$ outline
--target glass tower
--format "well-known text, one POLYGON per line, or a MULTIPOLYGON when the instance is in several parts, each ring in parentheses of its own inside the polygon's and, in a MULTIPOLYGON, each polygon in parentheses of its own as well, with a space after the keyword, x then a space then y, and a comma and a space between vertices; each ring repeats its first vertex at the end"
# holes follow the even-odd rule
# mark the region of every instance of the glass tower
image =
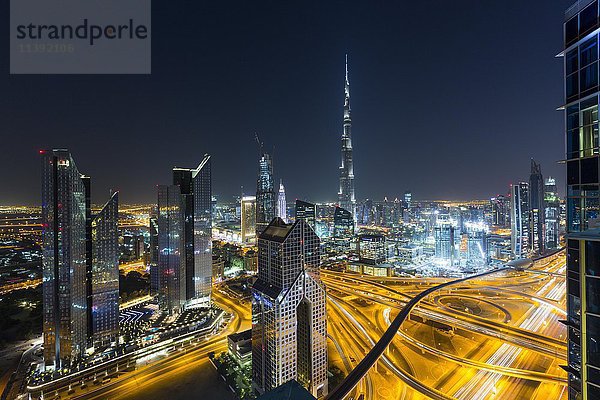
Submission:
POLYGON ((511 247, 513 258, 528 258, 530 247, 530 232, 529 191, 529 185, 526 181, 511 185, 511 247))
POLYGON ((285 188, 281 180, 280 182, 278 195, 277 208, 277 214, 276 216, 281 218, 285 222, 287 222, 287 204, 286 199, 285 188))
POLYGON ((185 288, 187 307, 198 305, 207 305, 210 301, 212 282, 212 196, 211 181, 211 160, 209 155, 205 155, 203 159, 196 169, 173 168, 173 184, 179 186, 181 194, 183 238, 184 253, 182 259, 185 265, 185 288))
POLYGON ((257 181, 256 202, 256 235, 259 236, 262 231, 266 228, 271 221, 276 215, 276 196, 274 187, 273 168, 273 164, 271 155, 265 152, 262 155, 259 161, 259 173, 257 181))
POLYGON ((169 314, 175 314, 180 312, 185 304, 186 298, 186 264, 184 260, 184 234, 181 192, 179 185, 158 185, 158 258, 160 287, 159 292, 159 310, 169 314))
POLYGON ((254 242, 256 238, 256 196, 243 196, 241 199, 241 219, 240 223, 241 235, 241 239, 243 243, 247 243, 254 242))
POLYGON ((544 192, 544 180, 541 171, 541 166, 532 159, 531 162, 531 172, 529 182, 529 191, 530 235, 529 243, 533 254, 541 254, 544 252, 545 244, 545 226, 544 219, 545 215, 544 192))
POLYGON ((315 229, 316 219, 316 206, 315 204, 300 200, 296 200, 295 205, 295 220, 301 219, 305 220, 311 228, 315 229))
POLYGON ((89 325, 87 311, 88 306, 87 273, 88 269, 87 252, 87 226, 89 205, 86 184, 68 150, 59 149, 50 151, 41 151, 42 159, 42 178, 43 272, 43 317, 44 359, 46 367, 54 365, 55 369, 66 367, 83 354, 87 346, 89 325))
POLYGON ((296 380, 315 396, 319 398, 327 394, 327 350, 326 295, 325 288, 319 277, 320 241, 314 231, 303 219, 299 219, 293 224, 286 224, 279 218, 275 218, 260 236, 258 242, 258 278, 252 287, 252 376, 253 386, 260 394, 269 391, 291 380, 296 380))
POLYGON ((544 196, 545 208, 545 245, 547 249, 555 249, 559 247, 560 241, 560 201, 557 192, 555 179, 551 177, 548 177, 545 182, 545 192, 544 196))
POLYGON ((92 248, 91 301, 92 342, 95 349, 107 347, 117 341, 119 330, 119 265, 118 260, 119 256, 118 249, 118 192, 115 192, 99 213, 94 216, 91 222, 92 248))
POLYGON ((569 400, 600 398, 600 293, 600 262, 599 167, 598 162, 599 152, 598 101, 599 92, 598 77, 598 35, 600 31, 598 1, 580 0, 566 11, 564 27, 564 49, 565 95, 566 158, 567 174, 567 302, 568 360, 569 400))

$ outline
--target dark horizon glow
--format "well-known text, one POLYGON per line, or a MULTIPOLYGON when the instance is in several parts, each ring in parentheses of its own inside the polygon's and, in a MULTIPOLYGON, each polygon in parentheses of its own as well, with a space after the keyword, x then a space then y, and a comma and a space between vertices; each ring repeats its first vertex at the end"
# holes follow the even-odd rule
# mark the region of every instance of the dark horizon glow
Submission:
MULTIPOLYGON (((253 138, 257 132, 267 149, 274 148, 275 183, 283 179, 289 202, 293 199, 337 201, 344 94, 344 54, 349 53, 356 200, 400 197, 405 190, 411 190, 415 199, 483 199, 508 192, 509 184, 528 179, 530 158, 540 162, 544 176, 555 176, 560 193, 564 193, 564 167, 556 162, 564 158, 564 114, 555 110, 563 101, 562 59, 553 58, 562 48, 561 27, 565 10, 573 0, 488 2, 468 0, 457 2, 432 1, 404 4, 361 2, 246 3, 226 4, 191 2, 153 2, 153 71, 151 76, 100 75, 96 76, 8 75, 8 58, 0 59, 0 128, 3 151, 0 160, 0 204, 40 204, 40 149, 69 148, 81 173, 91 176, 93 203, 106 202, 110 189, 120 190, 122 203, 155 203, 157 184, 170 184, 172 167, 195 167, 208 152, 213 160, 213 191, 221 201, 230 201, 243 190, 254 195, 258 170, 259 149, 253 138)), ((9 1, 1 5, 7 17, 9 1)))

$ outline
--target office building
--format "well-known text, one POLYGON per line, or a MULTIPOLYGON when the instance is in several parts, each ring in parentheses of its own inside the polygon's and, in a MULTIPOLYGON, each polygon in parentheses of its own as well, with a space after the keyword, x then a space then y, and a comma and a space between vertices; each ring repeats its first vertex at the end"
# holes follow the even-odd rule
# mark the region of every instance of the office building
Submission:
POLYGON ((316 205, 305 201, 300 200, 296 200, 295 205, 295 219, 297 220, 302 219, 306 221, 310 225, 313 230, 315 229, 316 217, 316 205))
POLYGON ((149 259, 150 279, 150 291, 152 295, 158 294, 160 286, 159 259, 158 230, 158 219, 156 215, 152 215, 149 220, 149 249, 150 255, 149 259))
POLYGON ((349 211, 354 219, 356 215, 356 205, 354 184, 353 155, 351 128, 352 123, 351 120, 350 95, 348 72, 348 61, 346 56, 345 92, 344 101, 343 127, 342 140, 342 152, 341 165, 339 169, 340 173, 339 189, 338 193, 339 203, 339 207, 349 211))
POLYGON ((530 227, 529 196, 529 184, 526 182, 519 182, 521 183, 511 185, 511 246, 513 258, 527 258, 530 251, 530 227))
POLYGON ((490 200, 492 219, 491 223, 496 226, 502 228, 509 228, 510 226, 511 205, 509 197, 502 195, 498 195, 490 200))
POLYGON ((453 219, 447 214, 439 214, 436 219, 436 223, 434 228, 435 250, 435 257, 440 260, 446 261, 453 265, 459 264, 460 258, 460 244, 461 238, 460 229, 457 220, 453 219))
POLYGON ((212 213, 211 158, 206 154, 196 169, 178 168, 173 168, 173 185, 180 187, 181 203, 181 211, 183 234, 182 238, 184 252, 181 257, 185 267, 185 278, 186 307, 207 306, 210 302, 212 283, 212 213))
POLYGON ((118 192, 115 192, 99 213, 94 216, 91 221, 91 245, 92 249, 91 266, 91 299, 89 311, 91 318, 91 328, 92 344, 95 349, 101 349, 117 343, 119 331, 119 274, 118 231, 118 192))
POLYGON ((598 6, 598 1, 580 0, 566 11, 564 27, 564 52, 565 87, 566 149, 567 186, 566 225, 567 251, 567 314, 566 323, 568 327, 568 365, 564 367, 568 373, 568 400, 600 398, 600 292, 600 212, 598 193, 600 182, 599 178, 598 105, 599 86, 598 77, 598 34, 600 30, 598 6))
POLYGON ((349 211, 340 207, 336 207, 334 213, 334 238, 350 238, 354 233, 354 221, 352 213, 349 211))
POLYGON ((116 340, 118 333, 118 236, 117 229, 118 207, 118 196, 115 192, 97 215, 91 215, 91 179, 81 174, 68 150, 58 149, 49 151, 40 151, 42 158, 42 262, 44 363, 46 368, 65 369, 81 358, 87 349, 107 346, 116 340))
POLYGON ((361 234, 358 239, 358 250, 360 263, 364 263, 374 265, 380 264, 385 262, 387 258, 387 253, 385 237, 380 234, 361 234))
POLYGON ((488 226, 482 222, 467 222, 464 224, 467 236, 467 241, 466 264, 472 266, 482 266, 487 264, 488 256, 487 235, 489 231, 488 226))
POLYGON ((286 224, 279 218, 275 218, 258 239, 258 278, 252 287, 252 377, 253 387, 261 394, 269 391, 289 381, 296 380, 317 398, 327 394, 327 358, 326 293, 319 276, 320 244, 318 237, 310 226, 303 219, 299 219, 293 224, 286 224))
POLYGON ((277 207, 277 211, 276 216, 280 218, 285 222, 287 223, 287 204, 286 199, 285 188, 282 181, 280 181, 278 196, 277 207))
POLYGON ((241 240, 243 244, 254 243, 256 239, 256 196, 243 196, 241 199, 241 216, 240 220, 241 240))
POLYGON ((545 224, 545 247, 550 250, 557 249, 560 244, 560 200, 558 196, 555 179, 551 177, 548 177, 545 182, 545 192, 544 196, 545 208, 545 216, 544 220, 545 224))
POLYGON ((543 254, 545 249, 545 225, 544 221, 545 213, 544 195, 545 193, 544 180, 541 171, 541 166, 532 159, 531 162, 531 172, 529 182, 529 201, 530 223, 530 249, 532 254, 543 254))
POLYGON ((259 172, 257 181, 256 200, 256 236, 258 237, 276 215, 277 200, 274 185, 272 156, 269 153, 263 152, 259 161, 259 172))
POLYGON ((159 250, 158 259, 160 284, 158 301, 160 310, 171 315, 181 312, 186 302, 186 269, 184 245, 184 233, 181 191, 179 185, 158 185, 158 242, 159 250))

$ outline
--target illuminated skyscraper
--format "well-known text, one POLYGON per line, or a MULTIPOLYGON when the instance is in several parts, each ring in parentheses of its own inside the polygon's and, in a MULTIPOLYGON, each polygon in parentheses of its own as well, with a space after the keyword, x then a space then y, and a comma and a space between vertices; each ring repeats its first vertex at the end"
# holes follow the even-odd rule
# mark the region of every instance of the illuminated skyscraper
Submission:
POLYGON ((66 367, 73 361, 82 355, 88 346, 89 325, 88 314, 88 286, 87 237, 89 198, 84 180, 68 150, 42 151, 42 183, 43 269, 43 317, 44 359, 46 367, 54 365, 55 369, 66 367))
POLYGON ((159 253, 158 257, 160 286, 159 291, 159 310, 169 314, 178 314, 183 308, 186 301, 186 269, 184 245, 184 233, 181 188, 177 185, 158 185, 158 239, 159 253))
POLYGON ((336 207, 334 214, 334 237, 347 239, 351 237, 354 233, 354 222, 352 214, 347 210, 340 207, 336 207))
POLYGON ((274 186, 272 157, 269 153, 263 152, 259 161, 259 173, 257 181, 256 202, 256 235, 258 236, 268 225, 275 216, 276 214, 276 196, 274 186))
POLYGON ((119 285, 118 258, 118 196, 116 192, 96 216, 91 213, 90 195, 91 179, 80 174, 68 150, 59 149, 50 151, 42 151, 42 176, 43 308, 44 360, 46 367, 65 368, 82 356, 87 348, 107 346, 118 337, 118 307, 119 285))
POLYGON ((256 236, 256 196, 243 196, 241 199, 241 212, 240 210, 241 218, 241 238, 243 243, 251 243, 255 242, 256 236))
POLYGON ((91 280, 91 327, 92 343, 95 349, 101 349, 117 342, 119 330, 119 269, 118 232, 118 192, 115 192, 99 213, 94 216, 91 222, 92 256, 91 263, 92 267, 91 280))
POLYGON ((351 131, 351 123, 350 94, 349 84, 347 55, 346 57, 345 91, 344 104, 343 133, 342 136, 342 157, 340 169, 340 181, 338 194, 340 207, 350 212, 355 219, 356 214, 356 205, 354 183, 353 160, 353 155, 351 131))
POLYGON ((557 192, 555 179, 551 177, 548 177, 545 182, 545 192, 544 196, 545 206, 545 245, 547 249, 555 249, 559 247, 560 239, 560 201, 557 192))
POLYGON ((196 169, 173 168, 173 184, 180 187, 182 206, 184 253, 182 259, 185 264, 185 277, 186 307, 201 306, 206 306, 210 301, 212 282, 212 199, 211 176, 211 158, 206 154, 196 169))
POLYGON ((277 208, 277 214, 276 216, 281 218, 284 222, 287 222, 287 205, 284 185, 283 185, 282 181, 280 181, 278 197, 277 208))
POLYGON ((279 218, 275 218, 263 232, 258 241, 258 278, 252 287, 252 377, 253 387, 260 393, 269 391, 291 380, 296 380, 315 396, 319 398, 327 393, 327 355, 326 292, 319 275, 320 251, 320 240, 311 227, 302 219, 297 219, 294 224, 286 224, 279 218))
POLYGON ((564 27, 564 47, 565 97, 564 107, 566 120, 567 214, 566 228, 567 240, 567 306, 568 346, 568 386, 569 400, 588 399, 600 399, 600 290, 600 201, 598 196, 600 183, 599 174, 599 135, 598 112, 599 89, 598 70, 598 35, 600 31, 598 0, 579 0, 566 11, 564 27))
POLYGON ((149 221, 149 243, 150 261, 149 265, 150 271, 150 290, 151 294, 158 294, 160 286, 159 262, 158 227, 158 219, 154 214, 149 221))
POLYGON ((544 252, 545 244, 545 228, 544 219, 545 215, 544 194, 544 180, 541 171, 541 166, 532 159, 531 162, 531 172, 529 182, 529 201, 530 223, 530 240, 529 238, 531 252, 535 254, 541 254, 544 252))
POLYGON ((488 226, 482 222, 466 222, 464 225, 467 235, 467 251, 466 258, 467 265, 476 266, 482 266, 487 264, 488 252, 487 240, 488 226))
POLYGON ((311 228, 315 229, 316 219, 316 205, 312 203, 307 202, 300 200, 296 200, 295 205, 295 220, 301 219, 305 220, 311 228))
POLYGON ((501 227, 506 228, 510 227, 510 216, 511 212, 510 199, 503 195, 498 195, 490 200, 492 211, 492 224, 501 227))
POLYGON ((450 265, 458 264, 459 260, 460 246, 460 241, 461 237, 460 232, 460 228, 457 221, 446 214, 437 215, 434 231, 435 245, 435 254, 436 258, 450 262, 450 265))
POLYGON ((530 250, 530 228, 529 195, 529 185, 526 181, 511 185, 511 244, 512 254, 514 258, 527 258, 530 250))

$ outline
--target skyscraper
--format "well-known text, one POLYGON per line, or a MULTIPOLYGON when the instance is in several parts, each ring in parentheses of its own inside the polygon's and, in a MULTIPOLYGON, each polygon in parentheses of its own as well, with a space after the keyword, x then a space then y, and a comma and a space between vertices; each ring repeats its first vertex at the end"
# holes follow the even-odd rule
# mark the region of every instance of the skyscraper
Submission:
POLYGON ((348 61, 346 56, 345 90, 343 122, 342 147, 342 156, 340 170, 340 179, 338 195, 339 199, 339 206, 344 209, 349 211, 355 219, 356 213, 356 205, 354 184, 353 157, 351 130, 351 121, 350 94, 348 72, 348 61))
POLYGON ((279 218, 275 218, 260 236, 258 242, 258 278, 252 287, 252 377, 253 387, 260 393, 271 390, 291 380, 296 380, 316 397, 324 396, 327 392, 327 359, 326 292, 319 276, 320 248, 319 239, 311 227, 302 219, 297 219, 294 224, 286 224, 279 218))
POLYGON ((115 192, 99 213, 94 216, 91 222, 92 265, 91 282, 91 307, 89 311, 91 315, 91 329, 92 343, 95 349, 106 347, 117 341, 119 330, 119 277, 118 228, 118 192, 115 192))
POLYGON ((285 222, 287 222, 287 205, 285 192, 285 188, 282 182, 283 181, 280 181, 278 197, 277 206, 277 214, 276 216, 280 218, 285 222))
POLYGON ((259 161, 259 173, 257 181, 256 202, 256 231, 257 238, 268 225, 275 216, 276 212, 276 196, 274 187, 273 168, 272 158, 270 154, 263 152, 259 161))
POLYGON ((316 205, 312 203, 307 202, 297 199, 295 203, 295 219, 297 220, 302 219, 306 221, 313 230, 315 229, 316 219, 316 205))
POLYGON ((337 238, 342 238, 346 239, 351 237, 354 232, 354 223, 353 216, 349 211, 344 209, 340 207, 336 207, 334 213, 334 229, 333 236, 337 238))
POLYGON ((87 226, 88 217, 85 210, 89 207, 86 185, 68 150, 42 151, 42 175, 43 275, 43 317, 44 359, 46 367, 53 365, 57 369, 69 366, 70 362, 83 355, 88 343, 89 325, 87 310, 88 301, 87 226))
POLYGON ((43 311, 44 360, 46 367, 65 368, 82 356, 87 348, 94 346, 98 348, 107 346, 118 337, 118 307, 119 285, 118 260, 118 196, 115 192, 97 215, 92 215, 90 197, 91 179, 79 173, 69 150, 57 149, 50 151, 40 151, 42 158, 42 179, 43 311))
POLYGON ((450 262, 450 265, 456 265, 459 261, 460 241, 460 228, 457 220, 450 218, 450 215, 446 214, 437 215, 434 231, 435 245, 435 254, 436 258, 450 262))
POLYGON ((510 210, 511 208, 510 203, 510 199, 503 195, 498 195, 490 200, 492 212, 492 224, 500 227, 505 228, 510 227, 510 210))
POLYGON ((565 87, 565 99, 564 106, 566 122, 567 212, 566 230, 567 242, 567 316, 566 323, 568 327, 568 368, 569 400, 600 398, 600 297, 600 210, 598 192, 600 184, 599 173, 599 144, 598 103, 599 88, 598 73, 598 34, 600 30, 598 1, 582 0, 576 2, 565 12, 564 35, 564 49, 565 87))
POLYGON ((530 231, 529 192, 529 185, 526 181, 511 185, 511 247, 513 258, 524 258, 528 257, 530 249, 530 231))
POLYGON ((149 220, 149 246, 150 258, 149 262, 150 276, 150 290, 151 294, 158 294, 160 286, 159 259, 158 230, 158 219, 156 215, 152 215, 149 220))
POLYGON ((544 180, 541 171, 541 166, 532 159, 531 160, 531 172, 529 182, 529 199, 530 225, 530 240, 529 238, 531 252, 535 254, 543 254, 545 247, 545 229, 544 218, 545 214, 544 195, 544 180))
POLYGON ((159 252, 158 257, 160 286, 159 291, 159 310, 169 314, 177 314, 183 309, 186 299, 186 267, 184 245, 184 233, 181 191, 179 185, 158 185, 158 240, 159 252))
POLYGON ((173 168, 173 184, 180 187, 182 206, 184 253, 183 260, 185 264, 185 277, 186 307, 207 305, 210 301, 212 282, 212 199, 211 176, 211 158, 206 154, 196 169, 173 168))
POLYGON ((545 245, 547 249, 555 249, 559 247, 560 241, 560 201, 557 192, 555 179, 551 177, 548 177, 545 182, 545 192, 544 196, 545 208, 545 216, 544 220, 545 224, 545 245))
POLYGON ((250 243, 255 241, 256 237, 256 196, 243 196, 241 199, 241 212, 240 210, 241 218, 240 224, 241 234, 241 239, 243 243, 250 243))

